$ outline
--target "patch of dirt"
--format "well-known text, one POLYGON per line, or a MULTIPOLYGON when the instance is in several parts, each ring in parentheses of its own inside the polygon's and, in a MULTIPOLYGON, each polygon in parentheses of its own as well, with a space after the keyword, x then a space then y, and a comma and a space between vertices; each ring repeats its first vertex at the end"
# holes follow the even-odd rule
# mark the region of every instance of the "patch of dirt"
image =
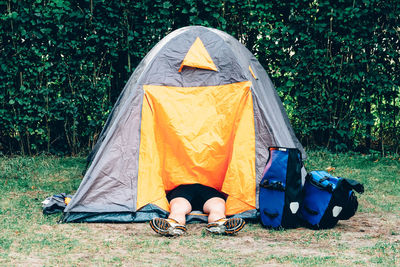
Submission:
MULTIPOLYGON (((380 214, 358 213, 348 221, 339 221, 338 225, 332 229, 326 230, 310 230, 305 228, 301 228, 283 231, 269 231, 261 228, 253 231, 246 229, 233 238, 227 238, 215 246, 221 249, 228 247, 232 248, 238 254, 243 256, 256 254, 261 255, 273 255, 277 257, 296 255, 303 257, 322 257, 333 256, 341 259, 342 263, 349 264, 357 261, 366 262, 373 257, 380 256, 373 253, 374 247, 379 242, 386 244, 392 244, 400 249, 400 216, 393 214, 380 214)), ((189 229, 199 231, 200 226, 196 226, 189 229)), ((399 255, 394 255, 399 261, 399 255)))
MULTIPOLYGON (((75 240, 78 242, 69 252, 70 263, 81 265, 99 263, 129 265, 133 262, 140 266, 163 265, 172 265, 183 266, 222 265, 226 262, 241 266, 245 265, 256 266, 280 264, 291 265, 300 265, 303 260, 312 264, 322 265, 329 261, 333 264, 354 265, 361 263, 368 265, 378 258, 391 260, 386 265, 398 264, 400 260, 398 253, 400 249, 400 215, 390 214, 363 213, 359 212, 349 220, 339 222, 335 228, 327 230, 313 230, 302 228, 281 231, 273 231, 265 229, 257 224, 250 224, 235 236, 215 236, 204 231, 205 224, 187 224, 188 231, 186 235, 176 238, 167 238, 159 236, 153 232, 147 223, 119 224, 76 224, 42 225, 38 230, 43 233, 55 231, 64 233, 70 242, 75 240)), ((50 250, 47 255, 52 255, 50 250)))

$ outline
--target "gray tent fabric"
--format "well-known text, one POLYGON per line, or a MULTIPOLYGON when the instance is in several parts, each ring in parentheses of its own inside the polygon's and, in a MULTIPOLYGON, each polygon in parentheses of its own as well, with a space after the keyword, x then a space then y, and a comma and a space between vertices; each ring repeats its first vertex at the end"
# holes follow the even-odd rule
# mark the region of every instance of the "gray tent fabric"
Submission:
MULTIPOLYGON (((168 212, 152 204, 147 205, 138 210, 136 205, 139 161, 141 117, 144 93, 143 86, 148 85, 175 86, 180 87, 211 86, 224 85, 239 82, 252 81, 251 91, 253 100, 256 152, 255 158, 256 182, 256 200, 258 200, 258 185, 262 177, 262 173, 268 158, 268 147, 275 146, 298 148, 302 153, 303 158, 307 157, 304 150, 295 135, 280 99, 270 79, 264 69, 252 53, 233 37, 221 31, 200 26, 189 26, 172 32, 159 42, 147 55, 137 67, 125 86, 112 110, 93 150, 88 157, 89 165, 82 182, 73 198, 64 211, 64 222, 141 222, 149 220, 155 217, 168 217, 168 212), (177 71, 190 47, 199 36, 219 71, 213 71, 189 67, 184 67, 181 72, 177 71), (249 66, 253 71, 255 78, 250 71, 249 66)), ((254 220, 257 216, 257 210, 244 212, 234 216, 254 220)), ((194 216, 188 217, 188 221, 207 221, 203 217, 194 216)))

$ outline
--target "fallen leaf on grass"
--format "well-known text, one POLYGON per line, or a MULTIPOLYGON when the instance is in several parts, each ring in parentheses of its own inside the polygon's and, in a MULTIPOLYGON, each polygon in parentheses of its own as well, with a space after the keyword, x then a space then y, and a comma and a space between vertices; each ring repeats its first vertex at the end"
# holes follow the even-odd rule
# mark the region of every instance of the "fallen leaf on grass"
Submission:
POLYGON ((330 166, 325 169, 329 172, 333 172, 335 169, 335 167, 332 167, 330 166))

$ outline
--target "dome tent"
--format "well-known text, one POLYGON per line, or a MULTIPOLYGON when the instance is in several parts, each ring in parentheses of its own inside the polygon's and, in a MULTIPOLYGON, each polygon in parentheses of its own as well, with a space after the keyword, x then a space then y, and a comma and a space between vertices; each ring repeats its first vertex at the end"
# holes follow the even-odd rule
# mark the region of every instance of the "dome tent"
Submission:
MULTIPOLYGON (((219 30, 197 26, 191 26, 176 30, 165 37, 146 55, 128 81, 117 101, 100 135, 96 145, 88 158, 90 164, 79 188, 64 212, 64 222, 142 222, 157 217, 167 217, 169 210, 169 204, 166 198, 166 192, 181 184, 200 183, 217 189, 227 195, 226 211, 228 216, 256 219, 258 206, 258 187, 268 156, 268 146, 299 148, 304 158, 305 154, 290 125, 287 115, 270 79, 258 60, 241 44, 231 36, 219 30)), ((207 220, 203 214, 191 213, 186 220, 207 220)))

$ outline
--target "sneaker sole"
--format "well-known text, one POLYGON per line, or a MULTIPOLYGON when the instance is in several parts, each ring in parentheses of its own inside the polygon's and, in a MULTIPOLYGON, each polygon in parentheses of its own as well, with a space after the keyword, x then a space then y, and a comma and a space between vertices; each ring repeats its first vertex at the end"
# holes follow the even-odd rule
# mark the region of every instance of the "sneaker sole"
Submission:
POLYGON ((227 229, 225 223, 221 225, 217 224, 219 223, 214 223, 208 224, 207 228, 205 229, 208 231, 215 234, 223 234, 232 235, 242 230, 246 223, 243 219, 240 224, 233 229, 227 229))
POLYGON ((156 226, 153 222, 153 220, 152 219, 149 223, 152 229, 157 233, 164 236, 178 236, 183 234, 187 231, 186 230, 185 228, 180 226, 170 227, 166 229, 162 229, 156 226))

